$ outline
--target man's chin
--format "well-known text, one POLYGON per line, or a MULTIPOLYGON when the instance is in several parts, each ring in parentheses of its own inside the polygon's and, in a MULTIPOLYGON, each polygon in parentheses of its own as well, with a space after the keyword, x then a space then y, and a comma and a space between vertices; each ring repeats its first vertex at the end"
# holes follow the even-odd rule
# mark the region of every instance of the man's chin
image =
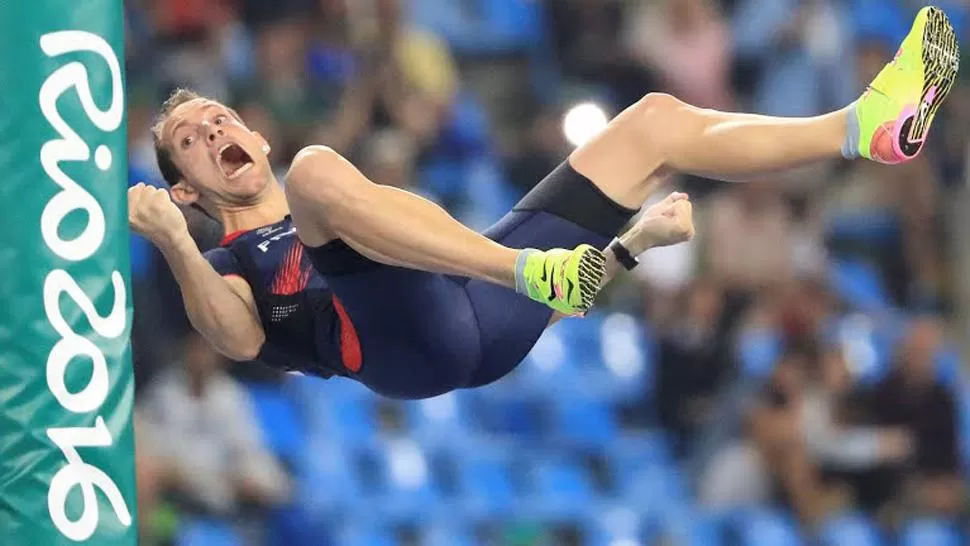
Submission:
POLYGON ((224 183, 228 193, 236 197, 249 199, 257 197, 264 192, 273 181, 271 177, 266 176, 254 168, 252 170, 235 179, 225 179, 224 183))

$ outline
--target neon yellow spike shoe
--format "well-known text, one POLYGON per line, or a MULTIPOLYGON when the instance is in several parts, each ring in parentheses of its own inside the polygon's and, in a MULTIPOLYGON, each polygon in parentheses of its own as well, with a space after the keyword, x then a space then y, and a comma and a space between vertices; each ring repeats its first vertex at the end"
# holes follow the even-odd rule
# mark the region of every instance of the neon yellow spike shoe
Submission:
POLYGON ((901 163, 915 158, 921 151, 935 115, 954 84, 959 66, 959 50, 954 31, 945 13, 937 7, 926 7, 919 11, 912 28, 900 47, 893 61, 884 67, 855 105, 858 127, 858 155, 878 162, 890 164, 901 163))
POLYGON ((544 304, 556 311, 568 315, 584 315, 592 306, 605 273, 606 263, 604 254, 590 245, 582 245, 573 250, 555 249, 547 251, 526 250, 521 253, 516 269, 516 278, 517 290, 531 299, 544 304))

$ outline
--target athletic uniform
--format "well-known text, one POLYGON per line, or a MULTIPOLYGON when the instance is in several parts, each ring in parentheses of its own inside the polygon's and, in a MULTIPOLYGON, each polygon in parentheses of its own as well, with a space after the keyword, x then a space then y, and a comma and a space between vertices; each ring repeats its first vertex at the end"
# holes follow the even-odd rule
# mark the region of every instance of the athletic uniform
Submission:
MULTIPOLYGON (((340 240, 313 249, 300 244, 290 217, 276 224, 227 236, 220 247, 206 253, 206 257, 219 274, 242 276, 251 286, 267 339, 257 360, 279 369, 326 377, 343 376, 355 379, 383 396, 408 399, 427 398, 457 389, 483 386, 506 376, 526 356, 551 320, 552 310, 507 288, 483 281, 384 265, 365 258, 340 240)), ((615 203, 565 162, 531 191, 513 210, 483 234, 511 248, 571 248, 585 243, 603 249, 636 213, 615 203)))

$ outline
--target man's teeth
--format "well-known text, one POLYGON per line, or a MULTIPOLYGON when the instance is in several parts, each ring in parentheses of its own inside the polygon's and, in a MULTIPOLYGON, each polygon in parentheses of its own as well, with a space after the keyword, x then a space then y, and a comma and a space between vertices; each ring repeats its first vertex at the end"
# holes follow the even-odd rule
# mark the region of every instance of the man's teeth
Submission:
POLYGON ((228 176, 228 179, 231 180, 237 178, 254 166, 252 162, 249 162, 244 165, 228 176))

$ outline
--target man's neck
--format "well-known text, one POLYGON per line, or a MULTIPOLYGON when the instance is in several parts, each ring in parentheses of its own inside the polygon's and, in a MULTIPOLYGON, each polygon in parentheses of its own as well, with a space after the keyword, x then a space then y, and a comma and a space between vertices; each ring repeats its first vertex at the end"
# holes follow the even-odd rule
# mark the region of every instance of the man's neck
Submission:
POLYGON ((282 221, 290 212, 283 190, 279 184, 274 183, 268 187, 265 194, 254 204, 222 208, 219 212, 220 219, 226 234, 252 230, 282 221))

